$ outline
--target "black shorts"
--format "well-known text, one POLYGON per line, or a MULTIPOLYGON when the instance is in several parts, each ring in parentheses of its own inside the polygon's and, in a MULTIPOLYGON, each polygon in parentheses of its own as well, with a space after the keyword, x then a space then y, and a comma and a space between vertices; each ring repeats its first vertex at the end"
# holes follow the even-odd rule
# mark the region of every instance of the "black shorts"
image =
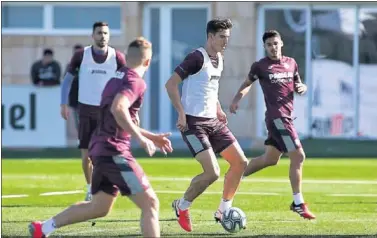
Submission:
POLYGON ((199 153, 208 149, 212 147, 215 153, 220 153, 235 142, 236 140, 233 134, 229 129, 226 124, 220 121, 216 118, 207 118, 197 117, 186 115, 186 121, 189 129, 185 132, 181 132, 183 139, 188 146, 191 152, 194 157, 199 153))
POLYGON ((130 158, 119 155, 115 156, 93 156, 91 159, 93 164, 93 168, 92 181, 91 188, 92 194, 96 194, 97 192, 102 191, 108 194, 116 196, 120 190, 121 196, 126 196, 133 195, 138 193, 143 192, 150 188, 150 184, 148 179, 145 174, 142 168, 133 157, 130 158))
POLYGON ((79 103, 78 107, 79 121, 78 129, 79 145, 79 149, 88 149, 90 140, 92 135, 95 130, 96 129, 99 118, 99 110, 100 112, 99 106, 95 106, 79 103))

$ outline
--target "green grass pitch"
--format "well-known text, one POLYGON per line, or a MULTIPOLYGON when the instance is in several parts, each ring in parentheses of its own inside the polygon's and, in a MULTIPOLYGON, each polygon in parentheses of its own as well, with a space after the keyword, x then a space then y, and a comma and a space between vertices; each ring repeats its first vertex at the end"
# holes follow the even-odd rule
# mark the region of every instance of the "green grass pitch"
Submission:
MULTIPOLYGON (((224 160, 219 159, 221 170, 221 179, 213 185, 193 203, 191 210, 194 231, 188 234, 180 228, 171 207, 172 200, 180 197, 188 186, 191 178, 202 171, 200 165, 193 159, 155 158, 157 159, 139 159, 160 199, 160 216, 162 236, 174 237, 237 236, 263 236, 267 235, 278 236, 299 235, 342 235, 377 236, 377 159, 307 159, 304 168, 304 181, 303 186, 304 198, 318 218, 314 221, 304 220, 288 209, 292 200, 291 189, 288 180, 289 160, 283 158, 277 166, 268 168, 253 175, 242 181, 239 191, 235 198, 233 205, 242 209, 247 215, 247 229, 233 235, 228 233, 213 220, 213 214, 216 210, 220 201, 224 175, 228 167, 224 160)), ((73 203, 84 199, 84 180, 79 159, 52 160, 43 159, 2 159, 2 236, 29 236, 27 226, 30 221, 47 219, 73 203), (68 194, 55 194, 51 192, 67 192, 68 194), (24 195, 24 197, 12 197, 8 195, 24 195)), ((91 227, 91 222, 85 222, 62 228, 56 231, 51 237, 72 236, 135 237, 140 235, 139 220, 140 211, 126 198, 119 196, 113 210, 108 217, 96 220, 96 225, 91 227)))

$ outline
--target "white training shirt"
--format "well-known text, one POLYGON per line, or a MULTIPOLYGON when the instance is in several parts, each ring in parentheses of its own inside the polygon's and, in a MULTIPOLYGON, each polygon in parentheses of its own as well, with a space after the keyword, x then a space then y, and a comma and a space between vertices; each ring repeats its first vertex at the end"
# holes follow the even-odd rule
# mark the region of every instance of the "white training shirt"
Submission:
POLYGON ((80 66, 79 75, 79 90, 78 101, 81 103, 96 106, 100 106, 101 96, 102 92, 107 83, 114 75, 117 69, 116 52, 114 48, 108 46, 108 53, 107 58, 104 63, 100 64, 96 63, 93 58, 91 46, 88 46, 84 48, 83 58, 80 66))
POLYGON ((188 115, 199 117, 212 118, 217 118, 217 104, 218 100, 219 80, 221 76, 223 69, 223 59, 221 53, 218 53, 218 67, 216 68, 213 66, 210 58, 208 54, 204 48, 198 48, 197 50, 201 52, 204 58, 202 69, 194 75, 187 76, 189 77, 183 81, 181 101, 185 112, 188 115))

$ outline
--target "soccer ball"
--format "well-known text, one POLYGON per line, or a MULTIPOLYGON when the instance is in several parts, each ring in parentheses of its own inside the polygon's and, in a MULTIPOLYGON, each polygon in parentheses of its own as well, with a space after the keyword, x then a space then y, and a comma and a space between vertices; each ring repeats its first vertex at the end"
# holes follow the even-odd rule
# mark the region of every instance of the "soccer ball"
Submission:
POLYGON ((223 213, 221 221, 221 224, 225 230, 231 233, 236 233, 240 231, 241 230, 246 228, 246 216, 244 212, 240 209, 236 207, 231 207, 223 213))

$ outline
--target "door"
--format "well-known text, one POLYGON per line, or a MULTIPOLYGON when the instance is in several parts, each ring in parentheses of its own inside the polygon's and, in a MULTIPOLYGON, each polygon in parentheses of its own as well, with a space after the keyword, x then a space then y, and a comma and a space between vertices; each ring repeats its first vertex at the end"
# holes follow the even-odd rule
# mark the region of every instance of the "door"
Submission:
POLYGON ((152 42, 153 55, 151 67, 146 74, 145 79, 148 85, 143 108, 142 123, 143 127, 152 131, 159 132, 164 132, 171 131, 173 134, 178 135, 178 131, 175 126, 177 118, 177 114, 169 99, 165 87, 165 83, 170 77, 174 70, 184 59, 187 54, 199 47, 204 45, 206 41, 206 24, 209 20, 211 15, 210 10, 210 4, 196 3, 191 4, 147 4, 144 8, 144 16, 143 35, 152 42))

